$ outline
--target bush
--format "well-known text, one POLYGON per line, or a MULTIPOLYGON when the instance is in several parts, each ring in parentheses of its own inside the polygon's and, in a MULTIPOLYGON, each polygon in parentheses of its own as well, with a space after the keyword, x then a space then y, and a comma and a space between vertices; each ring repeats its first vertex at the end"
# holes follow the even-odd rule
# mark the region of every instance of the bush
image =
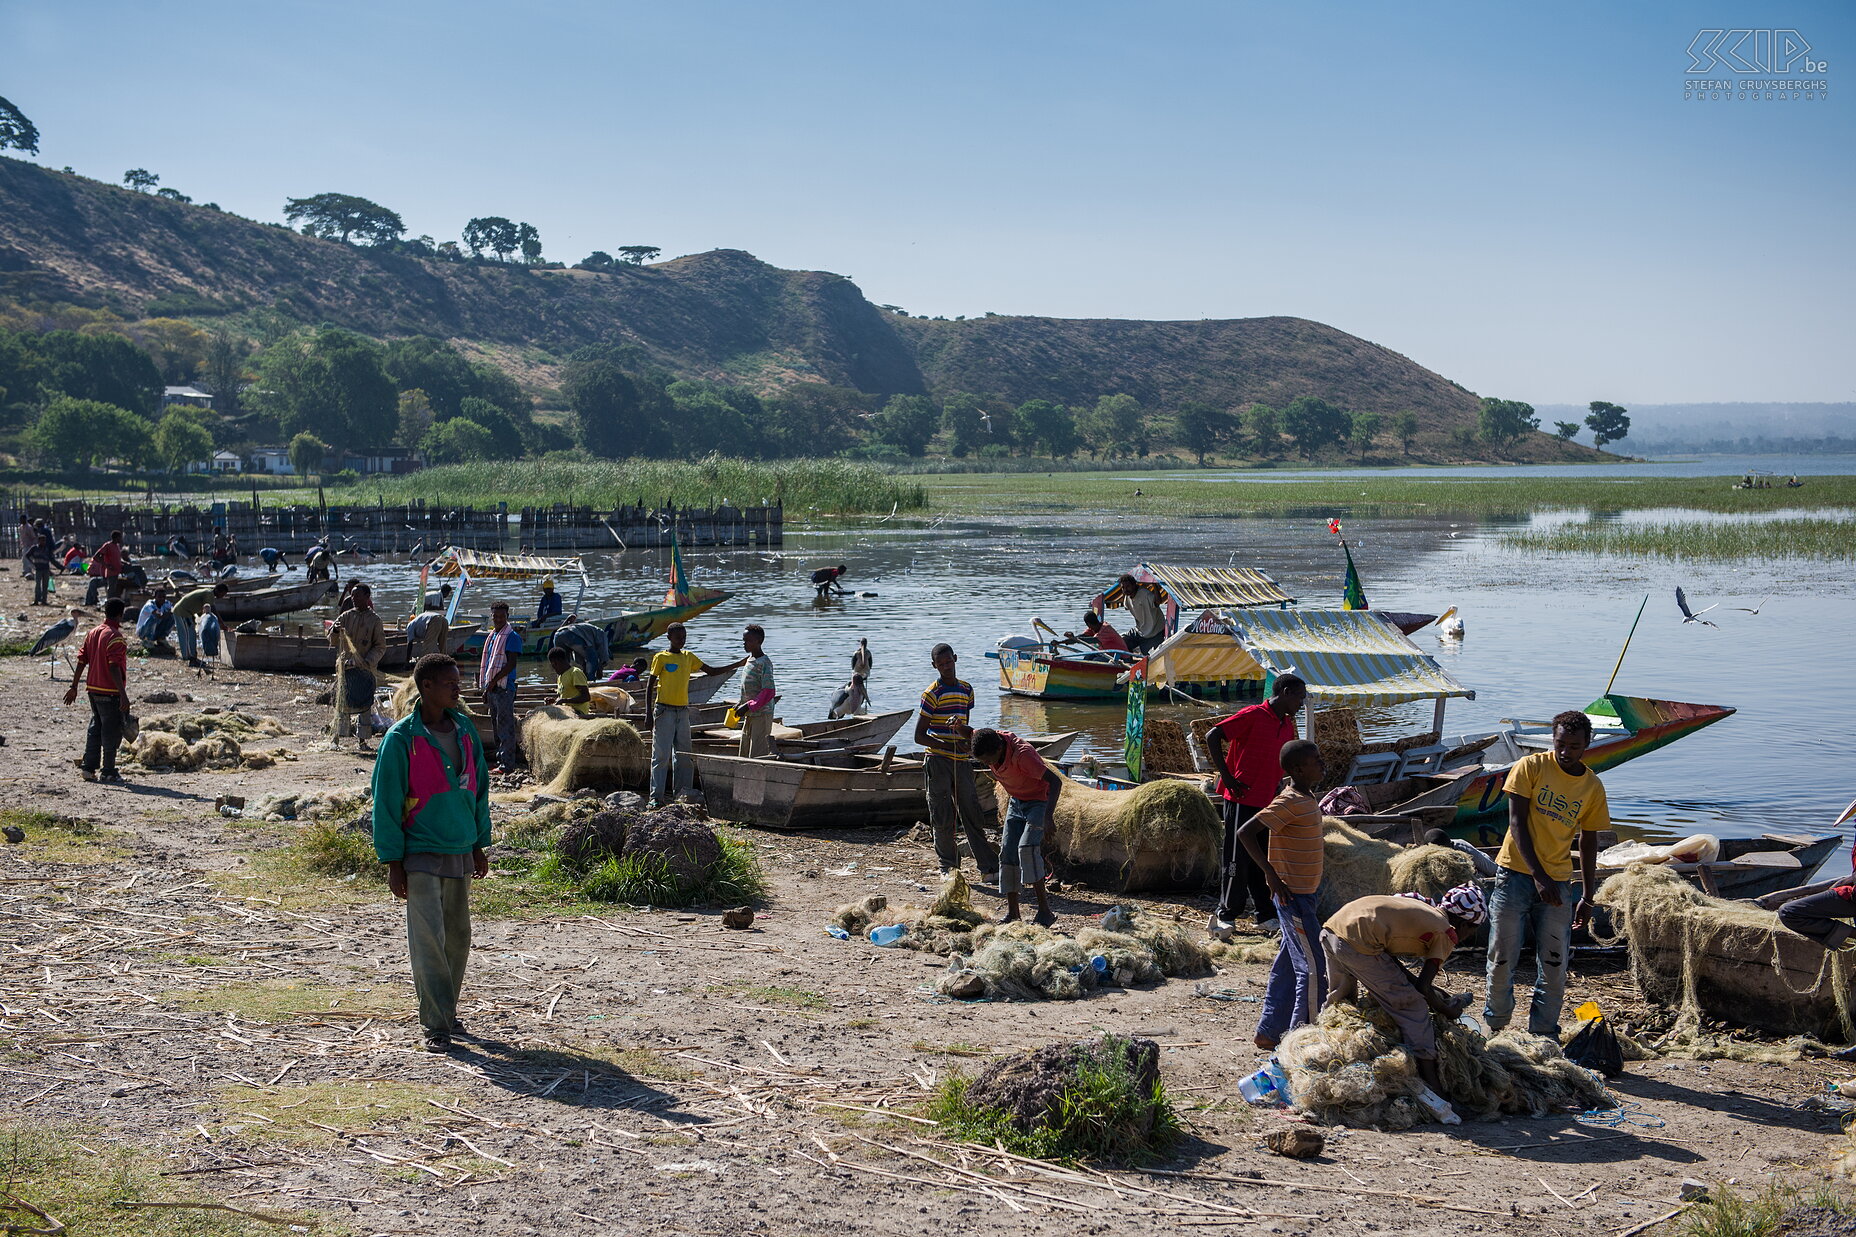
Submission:
POLYGON ((621 857, 609 854, 581 869, 557 852, 549 854, 534 870, 535 878, 541 882, 569 887, 591 901, 678 908, 696 905, 732 905, 759 901, 766 894, 765 878, 750 844, 717 832, 722 856, 699 881, 679 879, 661 854, 637 852, 621 857))
POLYGON ((1127 1164, 1147 1163, 1164 1155, 1181 1138, 1181 1128, 1170 1098, 1157 1078, 1148 1089, 1141 1087, 1131 1066, 1127 1039, 1104 1035, 1100 1050, 1082 1053, 1071 1079, 1059 1095, 1055 1109, 1026 1131, 1004 1111, 975 1104, 966 1095, 973 1079, 958 1074, 942 1082, 926 1114, 940 1123, 944 1134, 1039 1159, 1066 1161, 1097 1160, 1127 1164))
POLYGON ((368 828, 370 818, 365 815, 349 821, 319 820, 302 826, 290 850, 291 865, 301 871, 312 875, 362 879, 381 884, 385 883, 386 867, 376 856, 368 828))

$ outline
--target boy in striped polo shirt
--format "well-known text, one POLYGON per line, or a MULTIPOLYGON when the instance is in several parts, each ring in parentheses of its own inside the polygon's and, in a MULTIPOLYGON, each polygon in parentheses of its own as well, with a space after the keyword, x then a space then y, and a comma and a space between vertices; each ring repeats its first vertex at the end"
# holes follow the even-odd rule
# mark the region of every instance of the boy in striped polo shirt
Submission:
POLYGON ((1271 970, 1255 1042, 1260 1049, 1273 1049, 1288 1030, 1309 1021, 1323 1006, 1327 985, 1317 904, 1324 863, 1322 816, 1312 792, 1323 776, 1324 764, 1316 743, 1297 739, 1280 748, 1280 766, 1289 779, 1272 801, 1239 827, 1238 839, 1263 875, 1274 901, 1281 926, 1279 951, 1271 970))
POLYGON ((983 831, 984 816, 979 801, 971 763, 972 730, 968 720, 975 699, 971 685, 955 676, 957 657, 951 646, 945 643, 934 645, 930 659, 939 676, 923 693, 913 740, 924 748, 927 799, 935 849, 943 878, 959 869, 959 856, 955 830, 956 816, 964 829, 983 882, 997 879, 998 854, 983 831))

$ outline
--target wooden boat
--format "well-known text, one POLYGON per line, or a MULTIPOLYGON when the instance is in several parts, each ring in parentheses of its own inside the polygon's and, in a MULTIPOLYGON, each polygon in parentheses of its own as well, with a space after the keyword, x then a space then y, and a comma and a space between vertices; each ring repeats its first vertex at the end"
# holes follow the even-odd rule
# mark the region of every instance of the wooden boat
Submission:
POLYGON ((272 587, 233 591, 214 602, 214 610, 224 625, 294 613, 312 608, 335 590, 335 583, 331 580, 316 580, 272 587))
MULTIPOLYGON (((848 750, 869 750, 886 744, 913 714, 913 710, 905 709, 877 715, 854 715, 839 719, 786 725, 776 720, 771 737, 776 754, 833 749, 848 750)), ((692 747, 696 749, 730 753, 738 747, 741 731, 723 726, 692 727, 692 747)))
MULTIPOLYGON (((926 818, 925 765, 921 759, 895 756, 893 748, 881 754, 845 751, 804 752, 790 757, 757 759, 700 752, 693 753, 697 777, 709 814, 725 819, 774 828, 808 828, 902 824, 926 818)), ((1048 760, 1060 759, 1075 738, 1075 731, 1032 742, 1048 760)))
MULTIPOLYGON (((1583 710, 1593 721, 1593 740, 1583 760, 1595 771, 1600 773, 1672 743, 1736 713, 1733 707, 1667 701, 1608 693, 1583 710)), ((1445 742, 1454 748, 1475 747, 1467 756, 1475 765, 1459 765, 1446 761, 1445 774, 1470 770, 1476 775, 1465 782, 1458 803, 1457 822, 1463 823, 1506 811, 1506 795, 1503 788, 1509 768, 1525 755, 1552 750, 1552 724, 1517 722, 1491 734, 1464 736, 1445 742)))
MULTIPOLYGON (((335 650, 329 643, 327 622, 276 624, 254 633, 241 633, 229 626, 222 629, 228 660, 234 669, 274 672, 334 674, 336 662, 335 650)), ((379 665, 382 670, 405 669, 411 662, 408 643, 403 627, 388 627, 386 634, 386 651, 379 665)), ((452 628, 446 646, 454 654, 475 631, 474 623, 452 628)))
MULTIPOLYGON (((1659 865, 1679 874, 1709 894, 1728 899, 1753 900, 1803 886, 1844 839, 1834 834, 1818 837, 1782 834, 1765 834, 1756 838, 1722 838, 1719 858, 1707 864, 1670 864, 1659 865)), ((1601 867, 1597 873, 1600 884, 1621 869, 1601 867)), ((1575 871, 1574 888, 1583 886, 1575 871)))

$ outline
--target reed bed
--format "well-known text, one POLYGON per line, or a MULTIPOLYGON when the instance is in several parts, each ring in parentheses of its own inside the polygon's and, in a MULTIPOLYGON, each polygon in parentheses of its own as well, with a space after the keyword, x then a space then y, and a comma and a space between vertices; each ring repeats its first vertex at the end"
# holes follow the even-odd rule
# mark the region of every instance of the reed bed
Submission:
POLYGON ((1503 545, 1527 551, 1704 560, 1763 559, 1856 559, 1856 521, 1821 518, 1803 518, 1762 521, 1730 522, 1675 521, 1663 523, 1626 525, 1589 521, 1551 530, 1512 533, 1503 537, 1503 545))
POLYGON ((382 481, 366 480, 347 488, 391 503, 419 499, 437 503, 481 506, 505 501, 513 507, 561 504, 606 508, 625 504, 703 506, 728 502, 742 508, 777 502, 784 504, 789 520, 809 515, 852 514, 923 510, 929 504, 925 487, 911 480, 901 480, 870 464, 835 459, 758 461, 713 457, 699 461, 550 459, 483 462, 436 467, 382 481))

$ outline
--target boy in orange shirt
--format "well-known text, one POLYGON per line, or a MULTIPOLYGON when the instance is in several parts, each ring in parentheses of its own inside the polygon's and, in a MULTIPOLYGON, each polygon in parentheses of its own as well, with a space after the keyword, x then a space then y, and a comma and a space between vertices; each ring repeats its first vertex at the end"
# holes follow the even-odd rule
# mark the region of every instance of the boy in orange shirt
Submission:
POLYGON ((1323 1005, 1327 983, 1324 958, 1320 945, 1321 922, 1316 909, 1324 865, 1322 814, 1312 792, 1323 776, 1324 764, 1316 743, 1299 739, 1285 743, 1280 750, 1280 766, 1290 779, 1270 803, 1238 827, 1238 840, 1262 874, 1274 902, 1281 929, 1279 951, 1271 970, 1255 1041, 1259 1049, 1272 1050, 1289 1029, 1310 1021, 1323 1005))

